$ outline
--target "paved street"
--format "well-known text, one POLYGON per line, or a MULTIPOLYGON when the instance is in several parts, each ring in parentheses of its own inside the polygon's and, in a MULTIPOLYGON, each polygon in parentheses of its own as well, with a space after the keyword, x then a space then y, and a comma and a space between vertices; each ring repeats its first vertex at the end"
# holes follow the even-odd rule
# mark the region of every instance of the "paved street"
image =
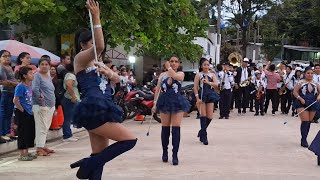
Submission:
MULTIPOLYGON (((289 180, 320 180, 320 167, 316 166, 316 157, 306 149, 300 147, 299 143, 300 137, 299 129, 300 121, 296 118, 278 114, 274 116, 269 115, 254 117, 252 113, 248 113, 244 116, 237 116, 234 112, 229 120, 217 120, 218 113, 215 113, 214 121, 208 129, 209 146, 201 145, 196 137, 199 127, 199 121, 195 119, 195 112, 189 118, 185 118, 182 127, 182 138, 179 157, 179 166, 171 166, 171 158, 168 163, 161 163, 160 125, 153 120, 149 137, 145 135, 148 128, 148 123, 141 124, 134 121, 128 121, 124 124, 138 135, 139 140, 137 146, 131 151, 107 164, 104 169, 103 179, 120 180, 128 180, 157 179, 161 180, 174 179, 193 179, 210 180, 214 179, 223 180, 270 180, 278 179, 289 180), (285 120, 289 123, 284 124, 285 120)), ((0 164, 0 180, 41 180, 45 179, 56 180, 70 180, 75 179, 76 170, 69 169, 70 163, 90 154, 89 140, 86 132, 76 133, 81 140, 74 143, 66 143, 61 140, 52 141, 48 145, 58 152, 48 157, 41 157, 31 162, 23 162, 17 161, 18 152, 3 155, 0 164)), ((320 126, 312 124, 308 140, 310 144, 320 126)), ((171 145, 169 145, 170 152, 169 157, 171 156, 171 145)))

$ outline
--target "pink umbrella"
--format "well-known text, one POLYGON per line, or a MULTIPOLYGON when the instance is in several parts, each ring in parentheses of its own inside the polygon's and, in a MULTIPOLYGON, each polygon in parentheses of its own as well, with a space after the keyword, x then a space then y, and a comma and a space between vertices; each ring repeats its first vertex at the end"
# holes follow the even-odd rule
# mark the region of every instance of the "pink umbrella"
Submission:
POLYGON ((32 46, 19 42, 15 40, 2 40, 4 41, 0 41, 0 50, 6 50, 10 52, 12 56, 12 61, 16 63, 16 59, 21 52, 28 52, 31 56, 32 60, 31 61, 32 64, 38 64, 38 62, 42 55, 46 55, 50 56, 51 60, 51 64, 56 65, 60 63, 60 57, 59 57, 52 53, 44 49, 32 46))

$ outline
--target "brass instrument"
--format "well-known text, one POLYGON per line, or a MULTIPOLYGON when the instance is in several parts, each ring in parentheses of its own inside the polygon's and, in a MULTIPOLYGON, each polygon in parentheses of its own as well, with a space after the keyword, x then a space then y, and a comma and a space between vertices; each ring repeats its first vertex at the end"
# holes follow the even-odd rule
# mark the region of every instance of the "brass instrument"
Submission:
POLYGON ((221 81, 221 83, 219 89, 220 93, 224 88, 225 80, 225 76, 226 72, 225 70, 221 81))
POLYGON ((287 93, 286 84, 280 88, 278 92, 279 95, 283 95, 287 93))
POLYGON ((240 88, 241 87, 245 87, 249 86, 251 81, 251 77, 250 77, 245 80, 239 83, 240 88))
POLYGON ((237 53, 239 52, 234 52, 232 53, 228 56, 229 63, 231 64, 231 65, 240 67, 241 62, 242 58, 241 54, 237 53))

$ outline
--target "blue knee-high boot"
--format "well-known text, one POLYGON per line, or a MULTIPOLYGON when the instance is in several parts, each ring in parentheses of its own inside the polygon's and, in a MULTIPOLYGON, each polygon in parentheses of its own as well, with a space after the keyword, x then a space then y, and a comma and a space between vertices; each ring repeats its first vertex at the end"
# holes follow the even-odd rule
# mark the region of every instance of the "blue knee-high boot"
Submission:
POLYGON ((204 145, 208 145, 207 134, 207 129, 206 131, 207 127, 207 118, 205 117, 200 117, 200 122, 201 130, 199 131, 200 133, 199 132, 200 138, 200 140, 204 145))
POLYGON ((120 141, 113 144, 104 149, 103 151, 96 155, 88 158, 85 158, 74 163, 69 166, 72 168, 80 167, 78 171, 76 176, 80 179, 87 179, 94 173, 96 169, 103 167, 105 163, 111 160, 125 152, 131 149, 136 145, 137 139, 132 139, 134 140, 130 140, 120 141))
POLYGON ((162 160, 164 162, 168 162, 168 148, 170 133, 170 126, 162 126, 161 136, 162 148, 163 149, 162 160))
POLYGON ((172 144, 173 148, 172 150, 173 154, 172 157, 172 161, 173 165, 178 165, 179 161, 178 160, 178 154, 180 142, 180 127, 174 127, 173 125, 172 130, 172 144))
POLYGON ((318 164, 320 167, 320 130, 311 144, 309 148, 309 150, 313 152, 317 155, 318 164))
POLYGON ((212 119, 207 118, 206 128, 209 126, 212 120, 212 119))
POLYGON ((307 148, 309 146, 307 141, 307 137, 310 129, 310 122, 308 121, 302 121, 301 124, 300 128, 301 134, 301 146, 307 148))
MULTIPOLYGON (((89 180, 101 180, 102 179, 103 167, 102 165, 101 167, 100 167, 95 170, 94 171, 91 175, 90 173, 89 180)), ((94 156, 98 154, 91 154, 90 156, 92 156, 90 157, 94 156)))

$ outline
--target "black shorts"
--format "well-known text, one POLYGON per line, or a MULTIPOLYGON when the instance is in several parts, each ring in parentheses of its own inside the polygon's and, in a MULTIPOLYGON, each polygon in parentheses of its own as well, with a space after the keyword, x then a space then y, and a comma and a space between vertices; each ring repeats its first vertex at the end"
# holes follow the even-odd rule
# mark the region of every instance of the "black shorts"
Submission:
POLYGON ((34 147, 35 133, 35 123, 34 116, 27 113, 26 111, 22 112, 18 109, 16 109, 14 110, 15 116, 15 121, 18 122, 18 149, 25 149, 29 148, 34 147))

